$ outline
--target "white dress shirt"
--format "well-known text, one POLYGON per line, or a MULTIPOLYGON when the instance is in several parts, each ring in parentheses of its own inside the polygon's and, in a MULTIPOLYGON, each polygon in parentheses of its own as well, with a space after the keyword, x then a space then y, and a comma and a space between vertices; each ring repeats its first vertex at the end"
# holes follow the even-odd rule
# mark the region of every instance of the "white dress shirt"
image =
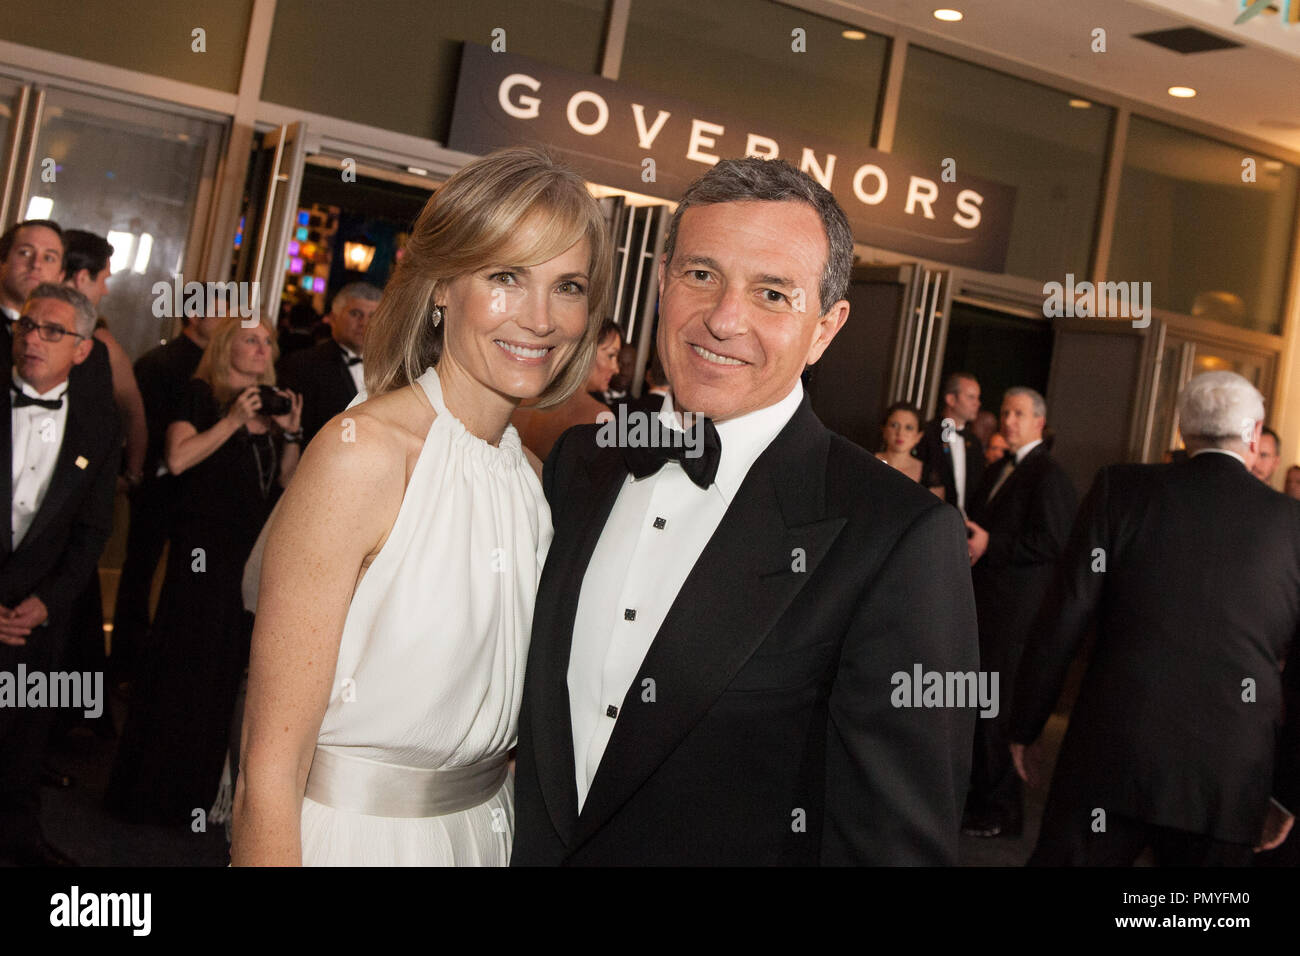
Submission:
POLYGON ((955 426, 955 422, 947 442, 951 451, 953 471, 959 509, 964 516, 966 512, 966 504, 965 500, 967 467, 965 438, 955 426))
MULTIPOLYGON (((701 490, 674 460, 640 481, 628 474, 594 550, 582 582, 567 673, 579 812, 584 804, 629 689, 644 696, 649 690, 631 685, 676 596, 723 517, 754 462, 792 417, 803 398, 800 382, 787 397, 772 405, 716 425, 722 449, 714 484, 701 490)), ((671 395, 665 397, 660 417, 666 426, 678 428, 671 395)))
POLYGON ((1207 453, 1223 454, 1235 458, 1245 466, 1246 462, 1241 455, 1231 450, 1220 448, 1202 448, 1190 453, 1187 457, 1193 458, 1199 455, 1207 453))
MULTIPOLYGON (((347 370, 352 378, 358 393, 364 392, 364 363, 359 361, 354 364, 347 364, 347 370)), ((352 359, 361 357, 354 352, 340 344, 339 346, 345 358, 345 361, 351 362, 352 359)))
MULTIPOLYGON (((65 428, 68 403, 65 398, 57 411, 33 405, 21 407, 13 406, 11 392, 12 462, 12 496, 11 519, 12 548, 16 550, 26 534, 41 506, 52 479, 65 428)), ((38 393, 15 372, 12 376, 13 384, 32 397, 47 400, 65 397, 68 386, 67 379, 43 394, 38 393)))

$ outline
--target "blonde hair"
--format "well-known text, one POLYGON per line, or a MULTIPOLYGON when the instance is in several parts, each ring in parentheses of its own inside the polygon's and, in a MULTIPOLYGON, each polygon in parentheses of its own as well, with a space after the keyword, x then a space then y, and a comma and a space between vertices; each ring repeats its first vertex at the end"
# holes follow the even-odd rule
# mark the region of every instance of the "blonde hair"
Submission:
MULTIPOLYGON (((218 404, 223 405, 243 389, 230 385, 231 357, 234 339, 240 332, 245 330, 239 317, 235 316, 223 322, 213 333, 193 376, 206 382, 211 386, 218 404)), ((270 334, 271 356, 266 369, 258 379, 258 384, 275 385, 275 364, 279 353, 275 331, 265 319, 258 324, 270 334)))
POLYGON ((367 328, 364 365, 367 394, 373 397, 408 385, 441 359, 444 323, 434 326, 431 311, 451 280, 494 264, 531 266, 551 260, 585 238, 589 244, 588 325, 576 351, 538 398, 537 407, 554 406, 571 396, 586 380, 612 285, 612 254, 604 217, 580 176, 539 147, 516 147, 499 150, 465 166, 445 182, 420 212, 394 273, 367 328))

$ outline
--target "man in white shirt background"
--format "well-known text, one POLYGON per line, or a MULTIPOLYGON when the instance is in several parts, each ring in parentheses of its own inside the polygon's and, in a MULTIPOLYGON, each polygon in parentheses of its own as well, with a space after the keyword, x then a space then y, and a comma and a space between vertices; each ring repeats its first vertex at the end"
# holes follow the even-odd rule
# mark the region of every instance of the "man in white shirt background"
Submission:
POLYGON ((804 369, 818 360, 845 320, 853 241, 844 214, 828 191, 784 161, 723 160, 686 191, 672 221, 659 271, 658 349, 671 389, 654 427, 679 429, 683 412, 707 416, 703 444, 638 440, 631 428, 620 447, 601 447, 595 425, 572 428, 556 443, 543 476, 556 530, 538 595, 520 722, 513 865, 953 863, 967 782, 975 711, 965 708, 905 709, 891 703, 892 679, 920 662, 927 670, 973 672, 977 665, 975 619, 959 513, 818 421, 799 381, 804 369))
MULTIPOLYGON (((47 673, 58 667, 74 601, 94 571, 111 529, 113 496, 121 449, 119 422, 112 404, 69 376, 72 368, 88 359, 96 315, 86 297, 66 286, 41 283, 32 290, 12 328, 13 363, 6 393, 7 409, 0 422, 9 461, 2 474, 8 486, 11 515, 9 531, 0 537, 0 672, 47 673)), ((72 861, 44 840, 39 825, 39 769, 53 711, 49 706, 0 708, 0 857, 19 864, 64 865, 72 861)))

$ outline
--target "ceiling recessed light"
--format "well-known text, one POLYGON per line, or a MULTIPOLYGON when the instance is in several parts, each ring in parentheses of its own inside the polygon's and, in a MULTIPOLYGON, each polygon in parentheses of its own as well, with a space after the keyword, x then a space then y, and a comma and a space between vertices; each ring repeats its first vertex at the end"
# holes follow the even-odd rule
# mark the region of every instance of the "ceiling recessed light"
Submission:
POLYGON ((933 15, 936 19, 947 22, 956 22, 963 19, 963 15, 959 10, 944 8, 934 10, 933 15))
POLYGON ((1178 98, 1190 98, 1197 95, 1196 90, 1192 88, 1183 86, 1173 86, 1168 89, 1168 94, 1178 98))
POLYGON ((409 173, 420 176, 428 176, 429 172, 427 169, 413 166, 407 166, 406 168, 409 173))
POLYGON ((1282 161, 1274 160, 1265 160, 1262 164, 1263 168, 1271 172, 1279 172, 1284 168, 1284 164, 1282 161))
POLYGON ((1089 108, 1093 105, 1091 102, 1085 99, 1077 98, 1071 98, 1068 102, 1068 106, 1079 109, 1089 108))
POLYGON ((846 39, 853 40, 862 40, 866 39, 867 35, 865 32, 859 30, 849 29, 843 30, 841 36, 846 39))

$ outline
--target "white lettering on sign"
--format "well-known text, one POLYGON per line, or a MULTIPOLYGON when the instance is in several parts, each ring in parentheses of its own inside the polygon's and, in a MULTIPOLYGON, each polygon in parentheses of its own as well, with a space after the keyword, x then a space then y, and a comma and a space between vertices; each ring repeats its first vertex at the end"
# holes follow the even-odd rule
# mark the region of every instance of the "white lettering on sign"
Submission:
POLYGON ((854 176, 853 183, 853 190, 858 199, 868 205, 877 205, 885 198, 888 188, 888 180, 884 171, 878 166, 874 164, 865 164, 858 169, 854 176), (873 193, 864 192, 863 183, 868 176, 876 177, 879 184, 873 193))
POLYGON ((919 204, 923 207, 925 219, 935 219, 931 206, 938 196, 939 189, 937 184, 931 180, 913 175, 910 179, 905 209, 906 214, 913 215, 915 205, 919 204))
POLYGON ((534 96, 522 95, 518 96, 518 105, 511 101, 511 95, 516 87, 523 86, 537 93, 540 89, 540 82, 527 74, 516 73, 509 75, 503 79, 498 92, 498 103, 506 114, 518 119, 533 119, 539 116, 540 99, 534 96))
POLYGON ((566 110, 566 117, 571 127, 577 132, 583 135, 593 136, 598 134, 604 130, 608 122, 609 112, 608 106, 603 97, 592 91, 582 90, 575 93, 570 97, 566 110), (598 114, 593 122, 585 123, 580 120, 578 114, 579 107, 585 103, 595 104, 598 114))
POLYGON ((800 167, 801 171, 810 175, 815 179, 825 188, 829 190, 831 186, 836 158, 836 154, 827 154, 827 160, 824 168, 819 164, 813 151, 805 146, 802 152, 800 167))
POLYGON ((716 140, 711 137, 724 135, 725 130, 723 126, 692 118, 692 128, 686 158, 692 161, 713 165, 721 161, 718 156, 703 152, 701 147, 715 147, 716 140))
POLYGON ((645 109, 643 105, 633 103, 632 107, 638 135, 638 144, 641 149, 651 149, 654 140, 658 135, 671 113, 663 110, 659 110, 653 127, 646 128, 645 117, 645 109))
MULTIPOLYGON (((540 117, 541 82, 529 73, 517 72, 503 77, 498 88, 498 104, 508 116, 526 121, 540 117)), ((582 89, 570 95, 565 111, 568 124, 577 134, 594 137, 609 129, 610 107, 605 97, 595 91, 582 89)), ((692 117, 685 159, 712 166, 719 162, 722 154, 735 155, 737 133, 733 133, 731 147, 718 145, 727 132, 725 126, 692 117)), ((855 168, 851 182, 853 194, 864 205, 877 206, 888 197, 890 185, 886 171, 877 164, 867 163, 855 168)), ((936 181, 922 176, 910 175, 903 213, 935 220, 934 204, 940 200, 940 186, 936 181)), ((674 115, 669 110, 657 109, 652 123, 648 121, 646 105, 632 102, 631 109, 639 149, 650 150, 674 115)), ((837 168, 837 154, 827 153, 822 160, 811 147, 799 147, 799 169, 833 192, 837 168)), ((975 230, 982 222, 983 193, 967 187, 957 192, 952 222, 966 230, 975 230)), ((744 155, 768 159, 776 159, 784 153, 778 139, 752 132, 744 133, 744 155)))
POLYGON ((977 227, 981 220, 981 212, 980 207, 983 202, 983 196, 974 190, 964 188, 958 195, 956 201, 958 212, 953 218, 953 222, 962 228, 973 229, 977 227))
POLYGON ((745 156, 772 159, 779 158, 779 144, 773 139, 758 134, 750 133, 747 137, 745 156))

